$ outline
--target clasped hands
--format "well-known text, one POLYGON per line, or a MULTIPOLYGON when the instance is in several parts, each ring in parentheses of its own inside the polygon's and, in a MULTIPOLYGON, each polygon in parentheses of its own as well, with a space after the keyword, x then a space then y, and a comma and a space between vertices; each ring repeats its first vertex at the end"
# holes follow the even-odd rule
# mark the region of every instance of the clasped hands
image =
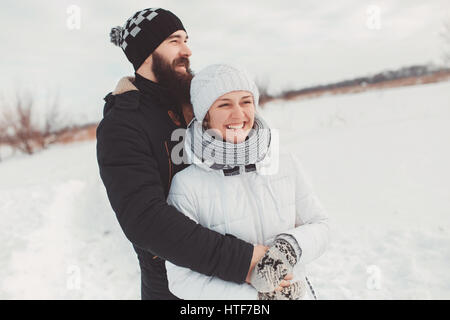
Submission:
POLYGON ((292 283, 289 281, 293 279, 293 269, 297 262, 297 257, 294 248, 286 240, 280 239, 276 239, 272 246, 268 247, 260 245, 255 246, 250 270, 247 276, 246 281, 252 285, 258 292, 258 300, 299 300, 304 297, 306 290, 304 282, 298 281, 292 283))

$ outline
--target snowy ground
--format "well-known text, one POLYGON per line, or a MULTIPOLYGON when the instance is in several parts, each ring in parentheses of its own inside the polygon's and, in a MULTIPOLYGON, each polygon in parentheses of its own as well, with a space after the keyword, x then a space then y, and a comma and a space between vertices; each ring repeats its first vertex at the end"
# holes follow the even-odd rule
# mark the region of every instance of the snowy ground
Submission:
MULTIPOLYGON (((300 157, 312 180, 322 202, 328 210, 333 223, 332 242, 328 252, 309 266, 310 278, 321 299, 450 299, 450 154, 450 82, 340 96, 331 96, 313 100, 270 104, 262 112, 273 126, 280 129, 282 143, 300 157)), ((133 249, 122 233, 111 209, 98 173, 95 155, 95 141, 65 146, 56 146, 35 156, 16 156, 0 163, 0 299, 42 298, 61 299, 139 299, 139 269, 133 249)))

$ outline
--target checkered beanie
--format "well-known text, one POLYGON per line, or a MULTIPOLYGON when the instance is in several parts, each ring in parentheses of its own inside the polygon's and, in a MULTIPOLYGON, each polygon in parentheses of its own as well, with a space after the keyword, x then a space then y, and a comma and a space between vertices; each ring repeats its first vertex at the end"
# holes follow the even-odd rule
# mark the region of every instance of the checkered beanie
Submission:
POLYGON ((134 69, 137 70, 153 51, 169 36, 180 29, 186 31, 180 19, 171 12, 160 8, 149 8, 137 12, 130 18, 128 19, 123 27, 118 26, 111 29, 110 36, 111 43, 121 47, 128 59, 133 65, 134 69))
POLYGON ((222 64, 215 64, 207 67, 202 70, 193 77, 190 90, 191 100, 195 117, 201 123, 211 106, 218 98, 227 93, 234 91, 249 91, 253 96, 255 108, 258 108, 259 92, 257 86, 245 69, 237 66, 222 64))

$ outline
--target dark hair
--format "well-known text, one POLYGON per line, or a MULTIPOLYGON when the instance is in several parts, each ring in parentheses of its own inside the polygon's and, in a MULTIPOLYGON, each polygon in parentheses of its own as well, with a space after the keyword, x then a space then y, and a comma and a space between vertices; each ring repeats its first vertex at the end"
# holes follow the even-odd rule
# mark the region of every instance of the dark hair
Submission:
POLYGON ((203 120, 202 125, 203 130, 205 130, 205 131, 209 129, 209 119, 210 121, 209 111, 208 111, 205 116, 203 120))

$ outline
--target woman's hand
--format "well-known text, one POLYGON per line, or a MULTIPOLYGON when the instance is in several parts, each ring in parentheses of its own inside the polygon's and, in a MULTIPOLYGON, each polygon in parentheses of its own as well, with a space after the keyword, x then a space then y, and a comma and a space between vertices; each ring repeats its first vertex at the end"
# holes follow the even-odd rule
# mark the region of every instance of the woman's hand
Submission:
POLYGON ((277 290, 270 292, 258 292, 258 300, 301 300, 305 297, 306 291, 306 286, 305 281, 297 281, 285 287, 281 290, 277 290))
POLYGON ((293 274, 289 274, 280 282, 280 286, 275 289, 275 291, 281 291, 287 287, 291 285, 290 279, 291 281, 293 278, 293 274))

